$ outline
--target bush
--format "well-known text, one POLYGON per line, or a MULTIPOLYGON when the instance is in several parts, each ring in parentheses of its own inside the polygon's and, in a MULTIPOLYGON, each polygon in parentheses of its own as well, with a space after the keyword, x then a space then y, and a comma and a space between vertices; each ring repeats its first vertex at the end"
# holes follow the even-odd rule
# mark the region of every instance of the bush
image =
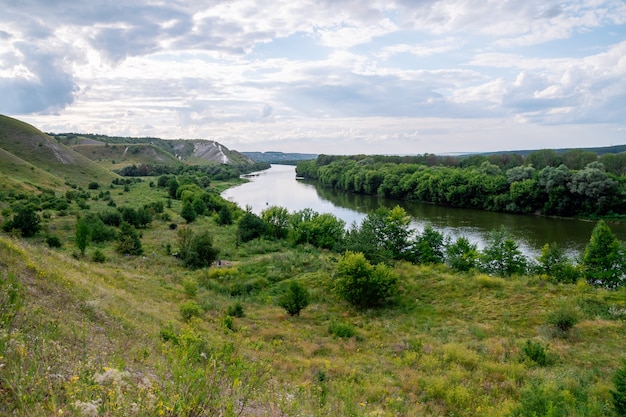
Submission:
POLYGON ((181 228, 178 233, 180 248, 180 257, 184 262, 187 267, 196 268, 208 267, 217 257, 219 250, 213 247, 213 241, 211 236, 207 230, 196 234, 190 229, 186 228, 181 228))
POLYGON ((615 390, 611 390, 612 401, 616 414, 621 417, 626 417, 626 361, 624 361, 622 368, 618 369, 613 375, 612 380, 615 386, 615 390))
POLYGON ((184 279, 182 284, 185 293, 188 297, 192 298, 196 296, 198 289, 198 285, 197 281, 191 278, 187 278, 185 279, 184 279))
POLYGON ((59 237, 55 235, 50 235, 45 238, 45 240, 46 244, 51 248, 60 248, 62 245, 61 241, 59 237))
POLYGON ((555 355, 549 353, 549 345, 544 345, 539 342, 535 342, 528 339, 525 344, 522 348, 522 355, 530 360, 540 366, 547 366, 554 363, 556 359, 555 355))
POLYGON ((98 249, 96 249, 93 254, 92 257, 93 262, 102 263, 106 262, 106 257, 102 251, 98 249))
POLYGON ((279 306, 285 309, 290 316, 299 316, 301 310, 308 306, 310 297, 307 289, 303 285, 296 281, 292 281, 287 290, 280 298, 278 302, 279 306))
POLYGON ((180 312, 183 318, 186 322, 190 321, 193 317, 199 317, 202 311, 199 305, 194 301, 192 300, 188 300, 182 303, 180 307, 180 312))
POLYGON ((561 302, 559 306, 548 314, 547 318, 547 322, 555 327, 560 334, 560 335, 564 335, 580 321, 580 314, 578 309, 567 303, 561 302))
POLYGON ((99 187, 99 183, 97 182, 90 182, 88 185, 88 189, 91 190, 97 190, 99 187))
POLYGON ((121 254, 132 255, 139 255, 143 254, 142 244, 140 239, 139 234, 135 228, 126 222, 122 222, 119 233, 117 242, 116 251, 121 254))
POLYGON ((29 237, 34 235, 41 229, 40 222, 41 220, 32 207, 28 206, 24 207, 20 207, 15 210, 15 214, 12 220, 7 222, 3 226, 3 230, 9 232, 13 230, 19 230, 22 237, 29 237))
POLYGON ((240 318, 245 316, 243 315, 245 315, 243 307, 241 303, 238 302, 233 305, 229 306, 227 310, 227 316, 236 317, 240 318))
POLYGON ((356 253, 348 251, 340 260, 337 266, 336 281, 336 289, 339 295, 356 307, 361 309, 383 305, 388 298, 397 294, 397 278, 388 267, 382 264, 372 266, 362 253, 356 253))
POLYGON ((340 323, 332 320, 328 327, 328 331, 330 334, 340 338, 345 339, 352 337, 356 335, 356 330, 352 325, 344 323, 340 323))

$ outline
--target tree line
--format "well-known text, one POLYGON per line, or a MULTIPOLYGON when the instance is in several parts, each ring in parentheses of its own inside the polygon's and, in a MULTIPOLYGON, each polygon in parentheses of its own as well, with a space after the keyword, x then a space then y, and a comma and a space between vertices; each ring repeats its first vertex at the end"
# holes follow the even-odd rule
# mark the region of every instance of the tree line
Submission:
POLYGON ((626 179, 621 161, 626 161, 626 154, 609 154, 599 157, 591 152, 575 151, 560 155, 553 151, 538 151, 523 158, 518 155, 473 156, 465 158, 440 157, 427 155, 413 157, 361 156, 346 157, 321 155, 315 160, 299 162, 296 171, 298 176, 318 181, 322 185, 343 191, 381 196, 386 198, 411 200, 465 208, 516 213, 535 213, 560 216, 618 216, 626 212, 626 205, 624 201, 626 179))

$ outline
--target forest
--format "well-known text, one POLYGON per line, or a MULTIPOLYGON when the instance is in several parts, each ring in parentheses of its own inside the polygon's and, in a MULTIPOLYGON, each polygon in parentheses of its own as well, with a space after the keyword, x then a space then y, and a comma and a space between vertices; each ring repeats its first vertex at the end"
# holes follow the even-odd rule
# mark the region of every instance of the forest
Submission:
POLYGON ((573 217, 592 217, 597 216, 619 218, 626 210, 623 197, 625 193, 626 153, 600 155, 590 151, 572 150, 561 154, 551 150, 539 150, 525 156, 510 154, 479 155, 460 157, 426 155, 406 157, 394 156, 337 156, 321 155, 315 160, 299 162, 296 172, 298 176, 318 181, 323 185, 343 191, 381 196, 386 198, 412 200, 442 205, 493 211, 573 217))

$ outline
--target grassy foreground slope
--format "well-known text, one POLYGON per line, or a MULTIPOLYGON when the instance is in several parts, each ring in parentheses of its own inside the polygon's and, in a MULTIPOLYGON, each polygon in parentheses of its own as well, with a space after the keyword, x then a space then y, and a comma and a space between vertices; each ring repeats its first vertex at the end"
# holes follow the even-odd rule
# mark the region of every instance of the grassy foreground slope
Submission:
MULTIPOLYGON (((156 220, 141 233, 145 256, 120 256, 105 244, 89 246, 85 257, 74 256, 74 217, 50 217, 44 228, 58 234, 64 246, 56 250, 45 247, 40 236, 25 241, 0 234, 0 413, 27 416, 65 415, 148 416, 160 415, 331 416, 495 416, 522 415, 536 404, 551 402, 555 415, 588 416, 612 415, 611 376, 626 356, 623 349, 626 291, 609 292, 584 285, 558 285, 536 277, 519 277, 506 280, 482 275, 455 275, 444 268, 397 263, 393 268, 400 278, 400 295, 385 309, 357 311, 338 298, 332 289, 337 255, 307 246, 292 247, 283 241, 256 240, 236 245, 236 226, 218 226, 212 217, 202 217, 189 227, 211 232, 223 265, 188 271, 177 258, 167 255, 168 244, 176 251, 177 231, 168 227, 173 222, 182 225, 179 200, 166 209, 169 220, 156 220), (276 298, 291 279, 304 284, 312 294, 312 304, 295 318, 276 306, 276 298), (584 320, 560 337, 547 322, 548 313, 564 303, 577 307, 584 320), (522 353, 528 341, 548 349, 548 360, 542 365, 522 353), (186 321, 180 311, 193 300, 200 308, 198 316, 186 321), (244 317, 226 316, 237 301, 244 308, 244 317), (91 255, 96 248, 106 255, 105 263, 92 262, 91 255)), ((166 199, 163 190, 151 188, 146 181, 132 185, 129 192, 112 192, 119 205, 166 199)), ((104 201, 90 201, 92 211, 106 208, 104 201)))

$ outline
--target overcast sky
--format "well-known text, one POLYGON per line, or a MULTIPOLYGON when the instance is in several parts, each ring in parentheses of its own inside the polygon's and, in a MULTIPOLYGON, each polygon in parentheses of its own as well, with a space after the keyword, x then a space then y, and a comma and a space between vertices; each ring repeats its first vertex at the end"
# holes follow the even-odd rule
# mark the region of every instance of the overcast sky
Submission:
POLYGON ((548 0, 235 0, 111 0, 0 0, 0 113, 24 120, 47 132, 77 132, 127 136, 213 139, 237 151, 276 151, 345 154, 362 153, 409 154, 600 146, 626 143, 626 3, 621 0, 552 1, 548 0))

